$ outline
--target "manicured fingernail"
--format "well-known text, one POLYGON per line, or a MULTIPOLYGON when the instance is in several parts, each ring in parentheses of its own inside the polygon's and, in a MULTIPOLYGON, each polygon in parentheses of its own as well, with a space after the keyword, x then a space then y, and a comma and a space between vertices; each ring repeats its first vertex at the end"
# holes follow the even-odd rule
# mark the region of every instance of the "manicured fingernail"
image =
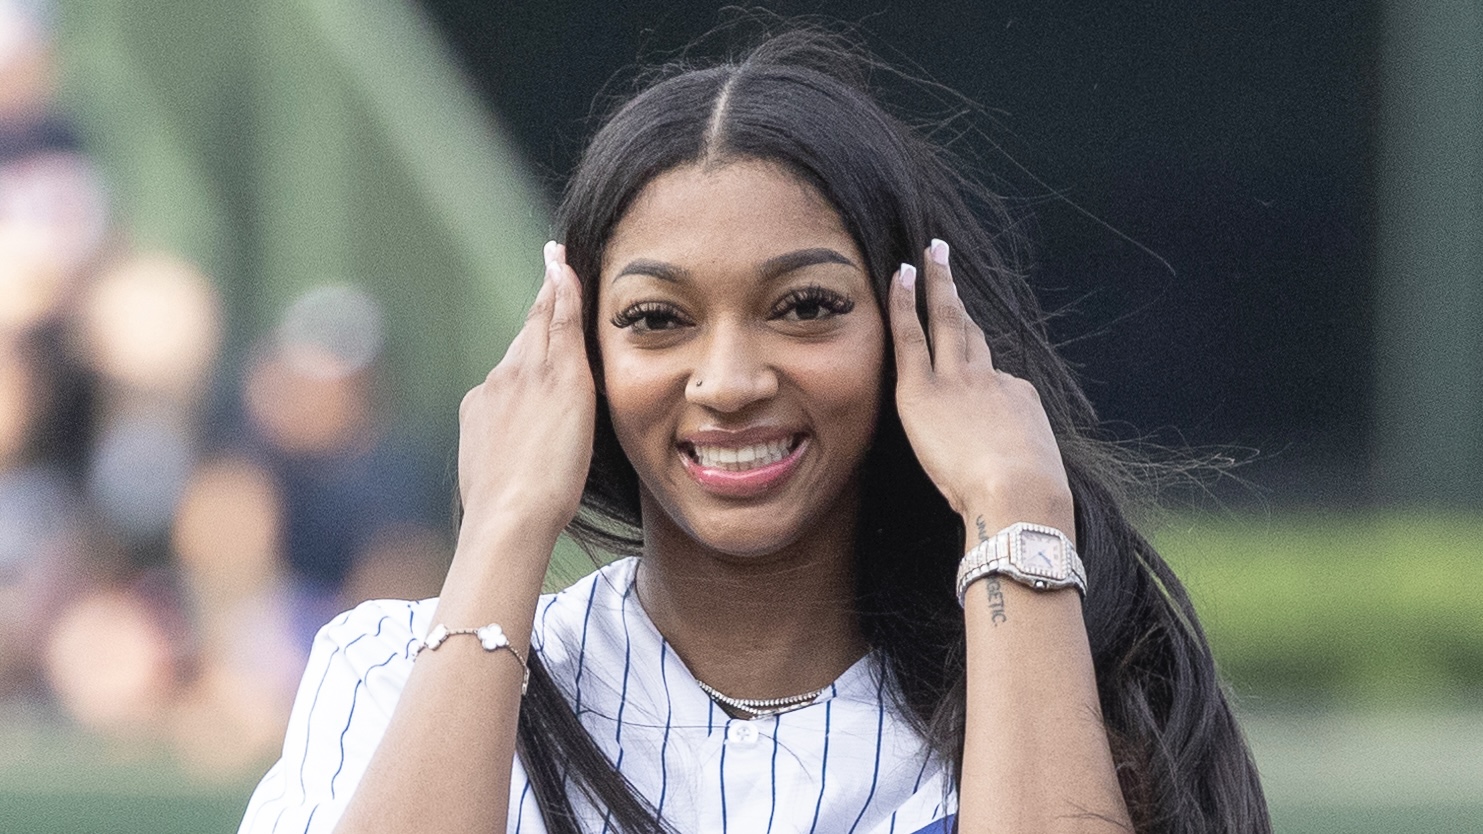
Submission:
POLYGON ((903 287, 907 289, 913 289, 917 275, 916 268, 910 264, 904 263, 900 266, 900 280, 903 287))
POLYGON ((553 260, 546 263, 546 280, 553 283, 557 282, 560 276, 560 265, 553 260))
POLYGON ((549 266, 555 259, 557 251, 557 244, 555 240, 550 240, 544 245, 543 252, 544 262, 549 266))
POLYGON ((934 238, 931 242, 929 249, 930 256, 935 263, 944 266, 948 265, 949 259, 949 248, 947 243, 943 240, 934 238))

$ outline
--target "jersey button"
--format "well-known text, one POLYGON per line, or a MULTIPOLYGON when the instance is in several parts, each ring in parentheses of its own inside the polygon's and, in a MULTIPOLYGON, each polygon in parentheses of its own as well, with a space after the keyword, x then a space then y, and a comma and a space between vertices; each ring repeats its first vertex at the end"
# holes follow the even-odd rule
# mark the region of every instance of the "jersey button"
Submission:
POLYGON ((741 720, 734 720, 729 723, 727 730, 727 741, 734 744, 749 745, 755 744, 759 736, 759 732, 751 721, 741 720))

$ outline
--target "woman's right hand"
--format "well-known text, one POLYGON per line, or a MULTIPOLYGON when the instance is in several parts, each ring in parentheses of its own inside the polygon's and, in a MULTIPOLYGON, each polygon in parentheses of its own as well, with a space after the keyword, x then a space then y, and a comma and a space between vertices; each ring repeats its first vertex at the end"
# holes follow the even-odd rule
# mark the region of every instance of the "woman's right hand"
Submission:
POLYGON ((521 666, 530 656, 535 607, 557 535, 577 511, 590 459, 595 417, 594 382, 585 351, 579 283, 560 246, 550 242, 545 249, 546 277, 525 322, 498 365, 465 397, 460 408, 459 479, 464 514, 452 563, 431 621, 451 629, 471 629, 498 623, 520 663, 502 653, 494 657, 472 638, 450 639, 437 650, 421 652, 399 694, 379 688, 395 705, 388 720, 384 709, 363 709, 354 716, 373 729, 354 732, 360 755, 377 739, 376 723, 384 720, 384 731, 336 831, 488 831, 490 820, 508 819, 509 791, 485 790, 487 786, 510 784, 525 673, 521 666))
POLYGON ((595 388, 583 338, 580 281, 565 260, 565 247, 550 241, 545 245, 545 278, 526 320, 501 360, 484 381, 466 394, 460 407, 459 484, 464 516, 462 526, 515 526, 529 535, 549 536, 551 543, 576 513, 590 462, 595 415, 595 388))

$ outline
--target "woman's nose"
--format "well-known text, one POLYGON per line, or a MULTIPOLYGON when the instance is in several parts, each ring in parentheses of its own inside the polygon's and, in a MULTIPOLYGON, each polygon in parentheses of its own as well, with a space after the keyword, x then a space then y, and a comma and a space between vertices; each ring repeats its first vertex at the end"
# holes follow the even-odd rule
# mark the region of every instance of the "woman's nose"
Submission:
POLYGON ((686 386, 686 398, 690 402, 718 412, 735 413, 755 403, 769 399, 778 392, 778 377, 762 346, 741 327, 716 327, 703 341, 700 353, 686 386))

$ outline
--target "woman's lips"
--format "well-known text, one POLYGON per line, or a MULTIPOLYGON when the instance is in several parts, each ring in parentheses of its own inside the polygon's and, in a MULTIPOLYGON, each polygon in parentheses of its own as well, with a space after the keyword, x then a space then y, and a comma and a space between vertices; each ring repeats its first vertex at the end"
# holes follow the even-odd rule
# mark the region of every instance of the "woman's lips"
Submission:
POLYGON ((688 442, 680 444, 679 455, 687 473, 708 492, 725 497, 752 497, 767 492, 789 476, 796 468, 809 444, 805 434, 734 445, 688 442))

